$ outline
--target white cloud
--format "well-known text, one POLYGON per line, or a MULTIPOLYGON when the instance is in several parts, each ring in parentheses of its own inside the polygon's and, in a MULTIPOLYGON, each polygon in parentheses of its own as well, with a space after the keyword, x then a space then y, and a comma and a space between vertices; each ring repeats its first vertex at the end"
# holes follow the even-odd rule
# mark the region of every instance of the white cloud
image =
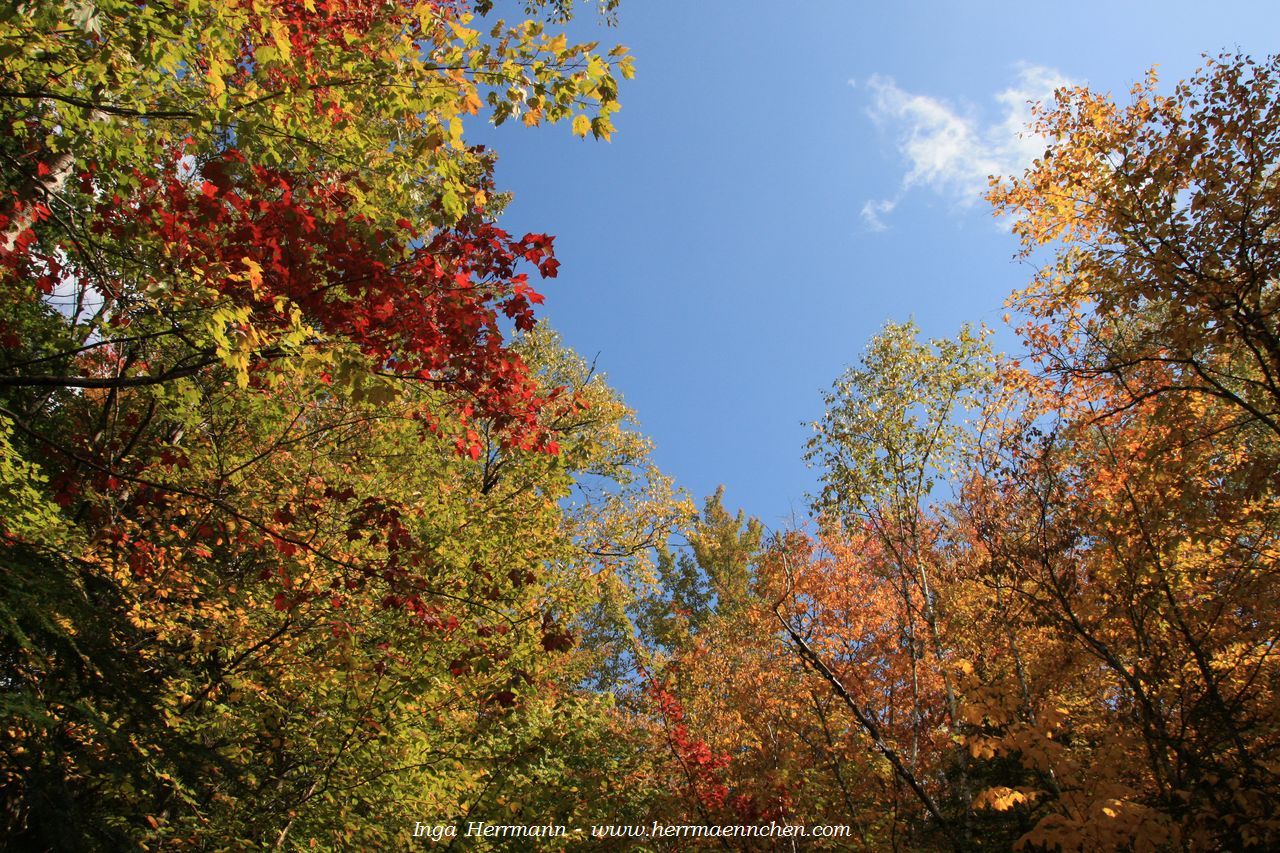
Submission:
POLYGON ((981 199, 987 189, 989 176, 1019 174, 1044 149, 1044 140, 1026 130, 1031 117, 1030 101, 1048 101, 1055 89, 1073 82, 1054 69, 1024 63, 1018 67, 1017 82, 993 96, 1001 114, 995 121, 985 121, 971 111, 962 112, 943 99, 904 91, 889 77, 875 74, 865 82, 872 98, 867 112, 879 128, 892 135, 906 169, 896 194, 892 198, 866 201, 860 213, 871 230, 886 230, 884 219, 908 191, 922 188, 941 196, 960 207, 968 207, 981 199))
POLYGON ((883 216, 888 215, 896 207, 897 199, 885 199, 883 200, 869 200, 865 202, 860 212, 869 229, 876 232, 887 230, 887 226, 883 220, 883 216))

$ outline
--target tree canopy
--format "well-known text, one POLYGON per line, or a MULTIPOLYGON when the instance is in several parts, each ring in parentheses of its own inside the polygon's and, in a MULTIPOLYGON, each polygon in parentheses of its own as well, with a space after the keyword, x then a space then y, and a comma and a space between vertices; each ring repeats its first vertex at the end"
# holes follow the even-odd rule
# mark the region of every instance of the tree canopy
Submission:
POLYGON ((631 60, 625 48, 570 42, 565 23, 585 6, 611 21, 617 1, 530 0, 508 22, 483 0, 264 0, 144 2, 32 0, 0 10, 0 600, 0 833, 14 849, 398 849, 416 846, 412 824, 563 824, 578 830, 547 849, 606 849, 592 825, 845 825, 848 836, 805 840, 813 849, 1266 850, 1279 846, 1280 639, 1280 330, 1277 326, 1280 59, 1219 55, 1166 93, 1153 73, 1121 102, 1083 87, 1059 89, 1031 127, 1049 147, 1023 174, 994 178, 989 195, 1037 271, 1009 301, 1025 352, 1002 356, 981 326, 926 342, 913 322, 889 323, 831 389, 804 455, 822 480, 809 523, 773 532, 714 493, 699 510, 659 469, 622 396, 537 317, 540 289, 559 272, 552 235, 505 231, 495 152, 467 142, 474 121, 567 124, 566 132, 607 141, 631 60))

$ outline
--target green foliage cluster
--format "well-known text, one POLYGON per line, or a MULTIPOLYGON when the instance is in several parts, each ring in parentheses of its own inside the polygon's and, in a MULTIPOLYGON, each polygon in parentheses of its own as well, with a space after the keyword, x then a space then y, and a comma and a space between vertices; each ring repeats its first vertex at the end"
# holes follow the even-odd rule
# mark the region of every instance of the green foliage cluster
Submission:
MULTIPOLYGON (((611 697, 582 686, 607 652, 583 644, 593 626, 609 626, 610 607, 687 512, 616 393, 531 316, 539 297, 521 266, 555 276, 550 237, 506 235, 492 222, 506 199, 491 183, 492 155, 466 145, 464 118, 571 120, 576 133, 608 137, 618 78, 631 76, 626 50, 571 44, 543 20, 484 23, 459 2, 243 2, 225 3, 22 3, 0 10, 0 230, 0 581, 0 832, 14 849, 394 849, 412 845, 412 822, 588 822, 626 812, 632 793, 619 791, 639 752, 615 735, 626 719, 611 697)), ((563 20, 567 3, 530 8, 563 20)))

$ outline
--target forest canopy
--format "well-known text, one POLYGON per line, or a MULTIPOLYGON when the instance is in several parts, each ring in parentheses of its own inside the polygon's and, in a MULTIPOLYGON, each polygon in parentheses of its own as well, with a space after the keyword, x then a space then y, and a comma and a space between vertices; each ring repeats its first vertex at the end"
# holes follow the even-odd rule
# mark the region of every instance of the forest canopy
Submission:
MULTIPOLYGON (((1005 356, 980 325, 929 340, 913 322, 888 323, 830 389, 803 455, 822 478, 809 522, 773 531, 712 495, 698 508, 660 469, 622 396, 536 314, 560 267, 551 234, 507 232, 494 151, 467 141, 478 120, 608 140, 632 61, 627 49, 571 40, 572 14, 616 15, 616 1, 515 3, 522 21, 499 20, 494 3, 453 0, 248 0, 172 3, 33 1, 0 10, 0 630, 0 834, 13 849, 399 849, 420 846, 413 824, 565 824, 578 832, 537 842, 548 849, 609 849, 585 832, 595 825, 846 826, 848 837, 806 840, 807 850, 1268 850, 1280 845, 1280 673, 1273 653, 1280 634, 1280 291, 1280 59, 1224 53, 1172 87, 1150 75, 1121 98, 1069 85, 1037 108, 1032 129, 1048 146, 1024 173, 993 177, 988 201, 1011 227, 1034 274, 1008 303, 1023 351, 1005 356)), ((687 840, 650 838, 650 849, 696 849, 687 840)), ((515 840, 492 837, 471 846, 520 850, 515 840)))

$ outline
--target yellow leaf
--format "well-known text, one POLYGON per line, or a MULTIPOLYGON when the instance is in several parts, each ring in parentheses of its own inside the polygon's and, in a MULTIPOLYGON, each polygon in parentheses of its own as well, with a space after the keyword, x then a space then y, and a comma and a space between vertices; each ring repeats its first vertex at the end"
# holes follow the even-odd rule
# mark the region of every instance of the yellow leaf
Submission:
POLYGON ((225 96, 226 90, 226 86, 221 73, 222 67, 221 63, 215 62, 210 63, 209 70, 207 74, 210 95, 215 101, 219 101, 225 96))
POLYGON ((280 52, 281 57, 284 61, 288 61, 291 57, 291 43, 289 31, 281 21, 273 21, 271 25, 271 33, 273 41, 280 52))
POLYGON ((591 123, 587 116, 583 115, 577 115, 573 121, 572 130, 574 134, 581 137, 585 137, 591 130, 591 123))
POLYGON ((245 256, 241 259, 245 266, 247 271, 245 275, 245 279, 250 286, 251 291, 256 295, 261 288, 263 280, 261 265, 249 257, 245 256))

